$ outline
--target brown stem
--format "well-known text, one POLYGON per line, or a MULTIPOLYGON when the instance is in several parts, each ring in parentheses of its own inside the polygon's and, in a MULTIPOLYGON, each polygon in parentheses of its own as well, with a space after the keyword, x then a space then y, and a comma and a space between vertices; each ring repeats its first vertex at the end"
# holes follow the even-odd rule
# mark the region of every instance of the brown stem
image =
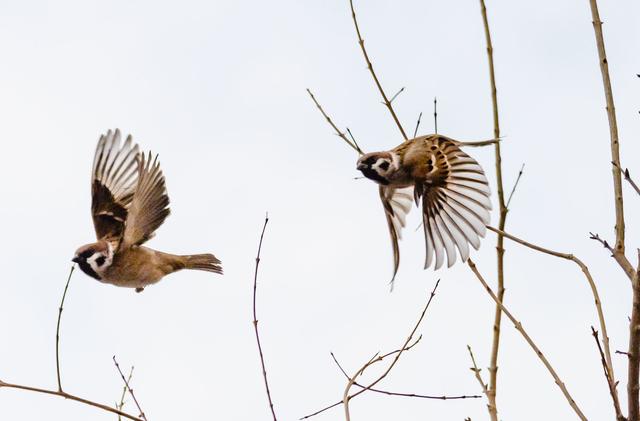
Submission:
POLYGON ((269 405, 272 415, 274 421, 277 421, 277 419, 273 403, 268 382, 264 357, 259 335, 257 314, 256 305, 257 287, 258 271, 260 260, 260 254, 264 236, 267 225, 269 220, 268 215, 266 215, 260 238, 256 259, 253 290, 253 323, 262 369, 262 373, 266 390, 269 405))
MULTIPOLYGON (((467 345, 467 347, 473 366, 471 369, 474 373, 477 380, 480 384, 484 394, 488 399, 489 392, 487 384, 484 381, 481 375, 481 369, 478 368, 474 355, 470 346, 471 345, 467 345)), ((489 411, 491 414, 491 411, 489 407, 489 411)))
MULTIPOLYGON (((130 383, 133 374, 134 366, 131 366, 131 367, 127 380, 124 385, 123 388, 120 400, 120 403, 116 405, 117 410, 122 410, 124 406, 125 402, 125 397, 127 390, 127 384, 130 383)), ((118 421, 121 421, 121 417, 122 416, 118 415, 118 421)))
POLYGON ((331 126, 335 130, 336 134, 344 140, 349 146, 355 150, 358 154, 363 155, 364 153, 357 144, 348 139, 344 133, 339 130, 337 126, 336 126, 328 115, 327 115, 322 107, 316 99, 312 92, 308 88, 307 91, 314 103, 326 120, 331 126))
POLYGON ((145 421, 141 418, 139 418, 117 409, 86 399, 61 391, 49 390, 30 386, 8 383, 0 381, 0 388, 4 387, 35 392, 45 394, 57 396, 72 400, 104 410, 124 417, 136 421, 145 421))
POLYGON ((506 308, 486 282, 478 270, 472 259, 468 258, 467 264, 490 296, 499 307, 502 312, 510 319, 514 326, 520 333, 531 347, 552 376, 573 410, 581 420, 586 421, 587 419, 571 396, 564 383, 560 378, 548 360, 528 334, 523 327, 522 323, 517 320, 506 308))
POLYGON ((616 240, 615 251, 624 255, 625 249, 625 230, 623 200, 620 164, 619 142, 616 116, 606 54, 603 37, 602 24, 599 14, 596 0, 590 0, 590 5, 601 71, 606 102, 606 107, 610 131, 612 171, 614 186, 614 195, 616 218, 616 223, 615 227, 616 235, 616 240))
MULTIPOLYGON (((409 345, 412 339, 420 325, 434 297, 441 279, 438 279, 420 316, 413 329, 391 363, 383 373, 374 381, 356 393, 361 393, 366 391, 384 379, 393 368, 404 351, 410 349, 409 345)), ((355 382, 355 379, 366 370, 366 368, 375 362, 379 361, 379 359, 375 359, 366 364, 350 379, 345 389, 343 396, 343 403, 345 410, 346 419, 349 421, 349 402, 352 397, 349 394, 350 389, 355 382)))
POLYGON ((56 342, 55 346, 56 360, 56 368, 58 389, 59 393, 63 391, 61 383, 60 365, 59 358, 59 340, 60 336, 59 334, 60 330, 61 318, 63 307, 67 292, 73 272, 75 268, 75 264, 71 268, 64 290, 60 303, 57 321, 56 334, 56 342))
POLYGON ((138 401, 135 395, 133 390, 130 386, 129 381, 125 377, 116 359, 115 354, 112 358, 117 369, 123 381, 126 388, 133 399, 140 414, 139 417, 146 421, 148 420, 138 401))
POLYGON ((391 101, 387 97, 382 87, 374 70, 366 50, 364 44, 356 17, 355 8, 354 10, 353 0, 350 0, 350 4, 352 16, 358 39, 359 44, 363 53, 367 66, 380 93, 383 99, 383 104, 387 107, 395 122, 401 132, 404 139, 409 140, 392 106, 391 101))
POLYGON ((616 385, 611 376, 605 356, 600 342, 598 333, 593 326, 591 326, 592 334, 596 343, 601 359, 601 363, 603 367, 605 378, 609 387, 610 394, 614 405, 614 410, 616 414, 616 419, 619 421, 626 421, 626 419, 622 413, 619 403, 616 389, 616 385))
MULTIPOLYGON (((406 397, 427 399, 442 400, 448 400, 471 399, 481 398, 481 395, 461 395, 455 396, 439 395, 430 395, 410 393, 391 392, 389 391, 371 387, 367 390, 374 392, 391 396, 397 396, 406 397)), ((351 376, 348 375, 332 352, 330 354, 333 360, 347 380, 351 379, 351 376)), ((354 382, 353 385, 363 389, 366 387, 357 382, 354 382)))
MULTIPOLYGON (((530 243, 503 231, 498 230, 490 226, 486 226, 488 230, 492 231, 520 244, 537 251, 567 260, 573 261, 582 271, 590 287, 593 296, 601 330, 602 331, 604 351, 607 365, 607 369, 610 375, 611 382, 609 386, 613 386, 615 391, 616 383, 610 349, 609 337, 607 331, 605 319, 598 291, 594 280, 587 266, 578 258, 572 254, 553 251, 530 243)), ((614 406, 618 408, 620 407, 617 391, 612 397, 614 400, 614 406)))
MULTIPOLYGON (((489 405, 489 411, 492 421, 498 421, 496 399, 497 391, 498 355, 500 342, 501 324, 501 311, 498 304, 495 310, 492 347, 489 371, 489 391, 488 395, 489 405)), ((481 11, 487 47, 493 116, 494 138, 500 139, 500 132, 496 82, 493 55, 493 49, 486 8, 484 0, 480 0, 481 11)), ((502 175, 501 155, 500 142, 495 142, 495 164, 499 211, 499 229, 504 231, 508 209, 505 204, 502 175)), ((504 280, 504 238, 499 234, 497 241, 496 249, 497 257, 497 268, 498 298, 499 302, 503 302, 505 293, 504 280)))

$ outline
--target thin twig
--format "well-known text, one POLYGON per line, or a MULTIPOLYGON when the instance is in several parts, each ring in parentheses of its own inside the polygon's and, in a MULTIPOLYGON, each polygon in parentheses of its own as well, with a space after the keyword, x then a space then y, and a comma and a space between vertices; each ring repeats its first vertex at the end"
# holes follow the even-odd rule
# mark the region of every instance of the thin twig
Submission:
POLYGON ((346 129, 353 143, 356 147, 358 151, 360 151, 361 154, 363 154, 363 153, 351 131, 348 126, 346 129))
POLYGON ((314 103, 326 120, 331 126, 335 131, 337 135, 343 139, 349 146, 355 150, 358 154, 363 155, 364 153, 357 144, 351 142, 346 136, 343 132, 341 132, 328 115, 327 115, 322 107, 316 99, 312 92, 308 88, 307 91, 314 103))
MULTIPOLYGON (((594 301, 602 335, 605 355, 608 369, 613 386, 616 384, 611 355, 609 337, 607 331, 606 322, 599 295, 595 282, 587 266, 577 257, 572 254, 558 252, 535 245, 512 235, 503 231, 498 230, 488 225, 487 229, 527 247, 540 252, 567 260, 573 261, 582 271, 590 287, 594 301)), ((619 401, 616 393, 615 397, 616 403, 615 405, 619 406, 619 401)))
POLYGON ((393 95, 391 99, 389 100, 391 104, 405 89, 405 87, 402 87, 397 93, 393 95))
POLYGON ((125 377, 116 359, 115 354, 112 358, 117 369, 123 381, 126 388, 133 399, 140 414, 139 417, 144 420, 148 421, 146 416, 139 403, 128 381, 125 377))
POLYGON ((500 308, 501 311, 510 319, 514 326, 521 334, 548 370, 570 405, 581 420, 586 421, 587 419, 569 393, 566 387, 548 360, 528 334, 521 324, 506 308, 486 282, 478 270, 474 262, 470 257, 467 261, 467 263, 470 268, 489 295, 500 308))
MULTIPOLYGON (((302 420, 315 416, 319 414, 342 404, 344 403, 340 400, 319 410, 314 412, 299 419, 302 420)), ((402 350, 398 349, 379 356, 379 353, 377 353, 370 359, 368 363, 373 363, 381 361, 390 356, 396 354, 402 350)), ((419 336, 415 341, 404 349, 404 351, 409 350, 419 343, 423 336, 419 336)), ((350 399, 364 392, 366 390, 360 390, 360 391, 351 395, 350 399)))
MULTIPOLYGON (((489 370, 489 392, 488 399, 490 403, 489 409, 492 421, 498 421, 496 400, 497 390, 498 355, 500 342, 501 314, 500 306, 498 304, 495 309, 492 346, 489 370)), ((486 40, 492 103, 494 134, 495 139, 500 139, 500 130, 497 97, 497 92, 493 54, 493 48, 486 7, 484 0, 480 0, 481 12, 486 40)), ((508 209, 505 204, 502 173, 500 141, 495 146, 495 165, 499 212, 499 229, 504 231, 508 209)), ((498 302, 503 303, 505 291, 504 280, 504 238, 499 234, 496 247, 497 263, 498 302)))
POLYGON ((434 133, 436 134, 438 133, 437 114, 437 99, 438 98, 434 97, 434 114, 433 112, 434 120, 434 133))
MULTIPOLYGON (((126 384, 130 382, 133 374, 134 366, 131 366, 131 368, 128 376, 127 381, 123 387, 123 388, 119 404, 116 404, 116 408, 119 410, 122 410, 124 406, 125 402, 125 397, 127 390, 126 384)), ((121 421, 121 417, 122 416, 118 415, 118 420, 121 421)))
POLYGON ((591 326, 592 334, 597 345, 598 350, 600 355, 605 378, 607 382, 614 406, 614 410, 616 414, 616 419, 619 421, 625 421, 626 419, 623 415, 618 401, 616 387, 615 383, 611 377, 602 347, 599 338, 598 333, 593 326, 591 326))
MULTIPOLYGON (((420 316, 413 329, 391 363, 383 373, 378 378, 356 393, 361 393, 366 391, 378 383, 385 378, 395 365, 404 351, 410 349, 409 345, 412 339, 423 319, 437 290, 440 280, 438 279, 420 316)), ((377 359, 369 362, 362 367, 349 381, 345 389, 343 396, 343 404, 347 421, 349 421, 349 402, 352 397, 349 394, 351 388, 355 382, 355 379, 361 374, 372 364, 381 360, 377 359)))
POLYGON ((260 260, 260 254, 265 232, 269 219, 267 213, 260 237, 255 266, 253 292, 253 323, 262 369, 262 373, 266 390, 269 405, 274 421, 277 421, 277 419, 273 403, 267 378, 266 367, 258 330, 258 323, 256 305, 258 271, 260 260))
POLYGON ((610 244, 605 240, 600 237, 599 234, 595 233, 589 232, 590 236, 589 238, 598 242, 602 244, 603 247, 610 251, 610 252, 613 258, 614 255, 614 251, 610 244))
MULTIPOLYGON (((481 395, 465 395, 451 396, 439 395, 441 396, 433 395, 426 395, 422 394, 408 393, 392 392, 371 387, 367 390, 374 392, 391 396, 396 396, 417 398, 428 399, 443 400, 447 400, 470 399, 481 398, 481 395)), ((333 360, 348 381, 351 377, 346 372, 338 361, 333 352, 330 353, 333 360)), ((366 387, 357 382, 354 382, 354 386, 364 388, 366 387)))
POLYGON ((363 53, 367 66, 380 93, 383 99, 383 103, 388 109, 400 131, 404 139, 409 140, 392 106, 391 101, 387 97, 377 77, 364 45, 364 41, 359 28, 353 3, 353 0, 350 0, 350 4, 352 16, 358 39, 359 44, 363 53))
POLYGON ((523 175, 523 171, 525 166, 525 163, 523 163, 517 177, 510 194, 507 200, 506 207, 508 210, 513 196, 515 192, 522 175, 523 175))
MULTIPOLYGON (((471 369, 474 373, 477 380, 480 384, 484 394, 488 399, 489 393, 488 386, 484 381, 481 375, 481 369, 478 368, 475 358, 470 345, 467 345, 467 347, 473 366, 471 369)), ((489 407, 489 413, 492 413, 492 409, 489 407)), ((487 404, 490 405, 490 403, 487 404)))
MULTIPOLYGON (((625 180, 633 187, 636 192, 636 193, 640 195, 640 188, 633 180, 630 175, 629 169, 627 167, 623 172, 625 180)), ((622 170, 622 168, 614 162, 611 163, 615 166, 616 166, 622 170)))
POLYGON ((59 353, 59 340, 60 336, 59 334, 60 330, 61 318, 63 307, 71 277, 75 268, 75 265, 72 265, 64 290, 60 303, 57 321, 56 334, 56 342, 55 346, 56 358, 56 366, 58 389, 59 392, 63 392, 61 381, 59 353))
POLYGON ((413 136, 414 139, 417 135, 417 132, 421 122, 421 118, 423 113, 421 112, 420 111, 416 124, 413 136))
POLYGON ((132 415, 112 407, 102 404, 61 391, 50 390, 29 386, 4 382, 0 380, 0 388, 4 387, 11 388, 45 394, 57 396, 75 401, 107 411, 112 413, 117 414, 134 421, 146 421, 143 419, 132 415))
POLYGON ((427 311, 439 285, 440 280, 438 279, 420 316, 413 329, 405 341, 402 347, 395 351, 390 352, 381 356, 375 356, 364 365, 350 380, 345 390, 342 400, 301 418, 301 420, 312 417, 341 404, 345 405, 345 414, 349 413, 348 405, 349 401, 359 395, 370 389, 384 379, 398 361, 403 352, 409 350, 420 341, 421 336, 411 344, 412 339, 420 325, 427 311), (376 363, 393 354, 397 355, 384 372, 368 385, 361 388, 361 390, 349 395, 349 390, 355 382, 355 378, 371 365, 376 363))

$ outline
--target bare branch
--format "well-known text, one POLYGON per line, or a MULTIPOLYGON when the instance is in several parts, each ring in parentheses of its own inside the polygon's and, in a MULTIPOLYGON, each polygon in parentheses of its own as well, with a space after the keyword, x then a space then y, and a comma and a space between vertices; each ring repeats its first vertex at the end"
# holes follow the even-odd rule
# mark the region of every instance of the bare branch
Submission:
MULTIPOLYGON (((617 122, 613 97, 604 42, 603 38, 602 25, 599 14, 596 0, 590 0, 590 5, 601 71, 606 102, 606 107, 610 130, 611 156, 611 160, 613 164, 612 172, 614 185, 614 197, 616 217, 616 238, 615 251, 624 254, 625 250, 625 231, 623 198, 620 165, 620 158, 617 122)), ((638 400, 636 395, 635 403, 635 407, 638 408, 638 400)), ((634 418, 638 418, 637 414, 634 418)))
MULTIPOLYGON (((387 376, 398 361, 403 352, 411 348, 410 344, 413 337, 420 325, 427 311, 439 285, 441 279, 438 279, 420 316, 413 329, 391 363, 383 373, 378 378, 356 393, 361 393, 369 389, 374 386, 387 376)), ((365 371, 368 367, 381 359, 374 359, 363 366, 349 381, 345 389, 343 396, 343 404, 345 411, 345 416, 347 421, 350 419, 349 410, 349 401, 354 396, 349 395, 350 390, 354 383, 356 378, 365 371)))
POLYGON ((61 391, 50 390, 29 386, 4 382, 0 380, 0 388, 4 387, 11 388, 56 396, 57 396, 85 404, 91 406, 116 414, 134 421, 145 421, 144 419, 134 416, 120 410, 74 395, 61 391))
MULTIPOLYGON (((493 337, 489 371, 489 391, 488 395, 490 416, 493 421, 498 421, 496 400, 497 390, 498 358, 501 328, 501 313, 500 306, 496 304, 493 328, 493 337)), ((500 139, 500 131, 496 82, 494 65, 493 48, 485 1, 480 0, 481 11, 486 41, 492 104, 494 133, 494 139, 500 139)), ((496 179, 499 210, 499 229, 504 231, 508 209, 505 204, 502 171, 500 142, 496 142, 494 146, 496 179)), ((499 303, 503 303, 505 294, 504 279, 504 238, 499 234, 496 247, 497 267, 497 295, 499 303)))
POLYGON ((438 133, 437 116, 437 99, 438 98, 434 97, 434 114, 433 112, 434 120, 434 133, 436 134, 438 133))
MULTIPOLYGON (((633 180, 630 175, 629 169, 628 168, 623 171, 623 172, 625 180, 633 187, 636 192, 636 193, 640 195, 640 188, 633 180)), ((612 164, 621 170, 623 169, 614 162, 612 162, 612 164)))
POLYGON ((525 166, 525 163, 523 163, 517 177, 511 192, 509 196, 506 204, 506 208, 509 209, 509 206, 512 198, 515 192, 522 175, 523 175, 523 171, 525 166))
POLYGON ((611 377, 611 373, 609 373, 608 367, 603 350, 601 346, 599 338, 598 333, 593 326, 591 326, 592 334, 596 342, 599 353, 601 357, 601 361, 603 368, 604 373, 613 403, 617 421, 625 421, 626 419, 622 414, 618 399, 615 382, 611 377))
POLYGON ((389 100, 391 104, 405 89, 405 87, 402 87, 397 93, 393 95, 391 99, 389 100))
POLYGON ((403 352, 409 350, 420 341, 421 336, 412 343, 411 342, 424 317, 437 290, 440 280, 438 280, 435 285, 419 318, 411 332, 400 349, 388 353, 380 356, 377 355, 366 363, 353 377, 351 377, 343 395, 343 399, 335 403, 299 419, 302 420, 307 419, 339 405, 343 404, 345 408, 345 415, 349 418, 349 401, 373 387, 386 377, 398 361, 403 352), (363 387, 358 391, 350 395, 349 390, 355 383, 355 379, 371 365, 383 360, 384 358, 395 354, 395 357, 385 371, 372 382, 368 385, 363 387))
POLYGON ((421 111, 418 117, 414 132, 413 137, 414 138, 416 137, 418 129, 420 125, 421 119, 423 113, 421 111))
MULTIPOLYGON (((391 396, 397 396, 417 398, 428 399, 443 400, 447 400, 470 399, 481 398, 481 395, 460 395, 456 396, 434 395, 429 395, 410 393, 406 393, 392 392, 384 390, 374 388, 370 388, 367 390, 374 392, 391 396)), ((340 364, 332 351, 330 354, 332 358, 342 373, 348 381, 351 377, 346 372, 340 364)), ((366 387, 355 381, 353 385, 364 389, 366 387)))
POLYGON ((308 88, 307 91, 314 103, 326 120, 331 126, 335 131, 337 135, 343 139, 349 146, 355 150, 358 154, 363 155, 364 153, 357 144, 351 142, 346 136, 343 132, 341 132, 331 119, 325 112, 311 91, 308 88))
POLYGON ((490 296, 499 307, 502 312, 510 319, 514 326, 521 334, 548 370, 570 405, 581 420, 586 421, 587 419, 569 393, 565 385, 559 377, 555 370, 544 355, 525 330, 520 322, 509 312, 486 282, 478 270, 472 259, 469 258, 467 262, 472 271, 490 296))
POLYGON ((353 4, 353 0, 350 0, 350 4, 352 15, 353 20, 357 35, 359 44, 363 53, 367 66, 382 97, 384 105, 387 107, 395 122, 402 134, 405 140, 409 140, 392 106, 391 101, 387 97, 373 69, 373 67, 366 50, 364 44, 358 24, 355 11, 353 4))
MULTIPOLYGON (((122 410, 124 406, 125 402, 125 397, 127 390, 127 384, 130 383, 133 374, 134 366, 131 366, 131 367, 127 380, 124 385, 123 388, 120 400, 120 403, 116 405, 117 410, 122 410)), ((118 420, 121 421, 121 417, 122 416, 118 415, 118 420)))
POLYGON ((258 323, 256 305, 258 271, 260 260, 260 254, 264 236, 267 225, 269 220, 268 215, 265 215, 265 220, 260 237, 256 259, 253 290, 253 325, 254 327, 256 340, 259 352, 262 369, 262 373, 266 390, 269 405, 274 421, 277 421, 273 403, 267 378, 266 367, 258 330, 258 323))
MULTIPOLYGON (((481 375, 481 369, 478 368, 475 358, 470 345, 467 345, 467 347, 473 366, 471 369, 474 373, 476 378, 480 384, 484 394, 488 399, 489 393, 488 386, 484 381, 481 375)), ((488 403, 488 409, 490 414, 495 413, 496 409, 490 407, 491 403, 488 403)))
POLYGON ((599 235, 600 234, 589 232, 590 236, 589 238, 598 242, 602 244, 603 247, 610 251, 610 252, 613 258, 614 251, 613 249, 607 241, 602 239, 599 235))
POLYGON ((75 268, 75 265, 72 265, 64 290, 61 300, 59 308, 57 321, 56 332, 56 342, 55 346, 56 360, 56 369, 57 375, 58 391, 61 392, 63 391, 61 383, 60 365, 59 358, 59 342, 60 334, 59 336, 60 328, 61 318, 63 307, 67 292, 73 272, 75 268))
POLYGON ((133 399, 140 414, 139 417, 144 420, 148 421, 146 416, 139 403, 128 381, 125 377, 116 359, 115 354, 112 359, 113 359, 115 365, 123 381, 126 388, 133 399))
POLYGON ((593 296, 596 309, 603 338, 604 350, 607 364, 607 368, 613 383, 616 384, 611 355, 609 337, 607 331, 605 319, 598 291, 594 280, 587 266, 578 258, 572 254, 553 251, 528 242, 503 231, 500 231, 490 226, 486 226, 488 230, 501 234, 505 237, 520 244, 537 251, 567 260, 573 261, 582 271, 590 287, 593 296))

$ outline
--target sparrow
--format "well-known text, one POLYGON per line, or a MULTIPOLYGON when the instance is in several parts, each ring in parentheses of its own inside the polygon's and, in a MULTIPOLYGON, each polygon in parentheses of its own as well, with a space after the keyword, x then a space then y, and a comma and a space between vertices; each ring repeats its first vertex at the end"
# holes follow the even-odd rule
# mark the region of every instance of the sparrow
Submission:
POLYGON ((141 292, 146 286, 156 283, 166 275, 184 269, 194 269, 222 274, 221 261, 211 254, 175 255, 154 250, 141 245, 151 238, 169 214, 169 200, 165 185, 165 179, 156 155, 153 159, 150 151, 146 157, 132 140, 131 134, 121 145, 121 133, 117 128, 115 132, 109 131, 100 137, 96 148, 92 170, 91 191, 92 199, 91 210, 97 241, 79 248, 72 259, 84 273, 102 282, 124 287, 135 288, 136 292, 141 292))
POLYGON ((432 134, 408 140, 391 150, 364 154, 357 160, 357 168, 365 177, 379 184, 379 194, 385 213, 392 244, 394 265, 392 285, 398 270, 400 259, 398 242, 406 217, 414 201, 417 207, 422 207, 422 218, 426 247, 425 269, 431 266, 435 259, 434 270, 443 266, 445 253, 449 268, 454 264, 458 252, 463 262, 469 258, 469 243, 476 251, 480 246, 480 238, 486 234, 485 225, 489 223, 491 206, 489 185, 483 170, 476 161, 459 148, 465 143, 437 134, 432 134))

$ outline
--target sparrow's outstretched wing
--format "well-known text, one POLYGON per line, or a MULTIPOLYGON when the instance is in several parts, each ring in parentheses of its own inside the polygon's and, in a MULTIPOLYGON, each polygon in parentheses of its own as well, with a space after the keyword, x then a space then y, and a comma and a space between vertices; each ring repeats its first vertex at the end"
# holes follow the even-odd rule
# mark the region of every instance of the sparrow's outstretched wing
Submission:
POLYGON ((455 142, 440 136, 435 142, 429 144, 429 152, 425 170, 426 178, 421 182, 417 182, 414 191, 416 205, 421 198, 423 214, 423 222, 426 246, 426 257, 425 268, 430 266, 435 255, 435 269, 442 267, 445 252, 449 267, 456 262, 456 247, 463 262, 469 258, 469 243, 477 250, 480 245, 480 237, 484 237, 486 230, 485 225, 489 223, 491 206, 489 185, 483 170, 475 160, 459 149, 455 142))
POLYGON ((153 237, 155 231, 164 221, 169 214, 169 199, 166 191, 165 180, 156 155, 153 160, 150 152, 146 158, 144 154, 139 154, 137 183, 134 191, 127 218, 125 222, 124 233, 120 247, 129 247, 142 244, 153 237))
POLYGON ((121 134, 117 128, 114 132, 110 131, 100 137, 95 153, 92 174, 92 215, 97 239, 116 240, 120 238, 124 229, 124 225, 131 202, 138 171, 136 158, 139 153, 138 145, 134 144, 130 135, 121 146, 121 134))
POLYGON ((403 188, 399 189, 380 185, 379 192, 384 209, 390 235, 393 249, 394 268, 393 275, 391 282, 392 287, 398 270, 400 258, 398 239, 401 239, 401 231, 405 224, 406 216, 411 209, 413 198, 413 187, 403 188))

